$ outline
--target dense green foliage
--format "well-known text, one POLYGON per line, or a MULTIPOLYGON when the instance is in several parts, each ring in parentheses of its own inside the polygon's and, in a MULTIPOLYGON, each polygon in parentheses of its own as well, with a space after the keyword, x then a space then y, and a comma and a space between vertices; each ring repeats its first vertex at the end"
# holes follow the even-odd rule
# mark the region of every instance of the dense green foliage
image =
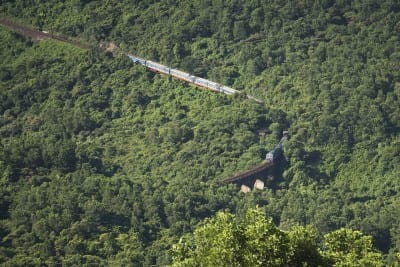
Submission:
MULTIPOLYGON (((26 43, 14 34, 2 30, 2 38, 5 42, 3 72, 7 73, 1 82, 1 123, 2 223, 2 261, 10 259, 9 264, 23 266, 31 262, 38 264, 62 262, 68 264, 121 264, 126 261, 139 262, 145 265, 168 263, 167 249, 183 233, 191 230, 197 222, 222 208, 234 209, 238 191, 234 186, 222 187, 213 182, 257 163, 266 152, 264 141, 259 140, 256 130, 270 126, 272 118, 281 119, 253 101, 227 97, 200 90, 150 73, 138 66, 134 66, 126 57, 114 58, 110 55, 84 51, 51 41, 36 43, 26 43)), ((277 140, 272 138, 269 147, 277 140)))
POLYGON ((362 267, 369 266, 384 266, 382 255, 373 249, 371 237, 363 236, 361 232, 347 229, 340 229, 325 235, 321 248, 318 247, 317 234, 310 226, 302 227, 298 226, 287 232, 280 230, 273 224, 271 219, 267 219, 261 211, 256 209, 249 209, 243 217, 239 218, 229 213, 223 212, 217 213, 216 217, 208 221, 202 226, 196 229, 193 235, 186 237, 189 241, 182 239, 173 248, 174 255, 172 266, 284 266, 358 266, 362 267))
POLYGON ((94 44, 101 40, 114 41, 122 50, 180 68, 234 87, 265 101, 265 105, 259 105, 240 97, 228 97, 202 91, 134 66, 125 58, 83 50, 51 41, 32 43, 1 28, 0 65, 0 238, 0 262, 21 266, 57 263, 72 264, 116 265, 120 264, 163 265, 171 262, 170 247, 185 233, 193 231, 198 222, 222 209, 238 214, 258 205, 285 231, 298 224, 313 224, 320 236, 342 227, 360 230, 373 237, 373 243, 385 254, 389 263, 393 263, 400 248, 400 25, 400 4, 394 0, 328 1, 217 1, 36 1, 21 1, 0 4, 0 13, 39 28, 85 39, 94 44), (291 138, 285 145, 284 159, 265 190, 240 195, 235 186, 220 186, 215 182, 259 163, 267 151, 276 144, 281 131, 289 127, 291 138), (266 137, 257 134, 257 130, 267 130, 266 137))

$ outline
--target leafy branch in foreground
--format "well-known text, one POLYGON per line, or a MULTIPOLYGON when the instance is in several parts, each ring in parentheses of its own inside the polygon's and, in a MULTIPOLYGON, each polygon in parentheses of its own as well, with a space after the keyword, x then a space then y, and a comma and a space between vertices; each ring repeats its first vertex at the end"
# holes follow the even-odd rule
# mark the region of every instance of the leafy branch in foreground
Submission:
POLYGON ((295 226, 289 231, 283 231, 277 228, 272 221, 259 209, 250 209, 242 218, 227 212, 220 212, 214 217, 205 221, 203 225, 197 228, 192 235, 188 235, 173 246, 173 266, 384 266, 382 255, 373 248, 371 236, 364 236, 361 232, 343 228, 326 234, 321 245, 318 244, 318 235, 312 226, 295 226))

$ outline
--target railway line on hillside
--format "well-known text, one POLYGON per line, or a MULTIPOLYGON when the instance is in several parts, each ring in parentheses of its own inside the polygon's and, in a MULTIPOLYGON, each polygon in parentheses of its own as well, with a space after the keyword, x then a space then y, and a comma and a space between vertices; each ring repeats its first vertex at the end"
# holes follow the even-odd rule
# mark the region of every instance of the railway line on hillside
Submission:
MULTIPOLYGON (((216 93, 221 93, 229 95, 239 94, 243 93, 233 88, 202 78, 180 70, 171 68, 165 65, 130 54, 124 54, 133 62, 142 65, 151 71, 163 74, 183 81, 198 87, 206 89, 216 93)), ((24 36, 37 41, 52 39, 63 42, 85 49, 93 49, 94 47, 80 41, 52 33, 31 28, 24 25, 21 25, 7 19, 0 18, 0 24, 24 36)), ((275 148, 275 149, 269 152, 266 158, 263 162, 251 169, 240 173, 221 181, 223 183, 235 183, 250 176, 257 174, 273 166, 274 164, 274 160, 281 154, 283 142, 287 139, 287 132, 275 148)), ((250 95, 246 95, 248 99, 254 100, 259 103, 263 103, 262 101, 250 95)), ((107 50, 107 49, 98 44, 97 49, 103 50, 107 50)))
POLYGON ((45 31, 41 31, 36 29, 34 29, 25 25, 21 25, 10 20, 4 18, 0 18, 0 25, 2 25, 30 39, 37 41, 52 39, 55 40, 71 44, 71 45, 79 47, 85 49, 89 49, 92 47, 91 46, 75 39, 72 39, 68 37, 60 35, 57 35, 53 33, 45 31))
MULTIPOLYGON (((227 86, 220 84, 216 82, 192 75, 192 74, 176 69, 171 68, 165 65, 130 54, 125 54, 132 61, 146 67, 151 71, 163 74, 181 80, 198 87, 210 90, 217 93, 221 93, 229 95, 238 94, 242 92, 227 86)), ((33 40, 38 40, 36 41, 52 39, 63 42, 86 49, 91 49, 90 45, 68 37, 67 36, 57 35, 51 32, 38 30, 24 25, 19 24, 7 19, 0 18, 0 24, 5 26, 18 33, 33 40)), ((262 101, 250 95, 246 97, 262 104, 262 101)), ((101 49, 99 44, 97 47, 101 49)))

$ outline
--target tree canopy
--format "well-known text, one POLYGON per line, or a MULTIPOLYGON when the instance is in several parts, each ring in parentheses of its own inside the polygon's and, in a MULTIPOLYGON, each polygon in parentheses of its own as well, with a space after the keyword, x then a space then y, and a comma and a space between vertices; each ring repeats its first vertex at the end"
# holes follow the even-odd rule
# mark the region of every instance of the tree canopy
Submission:
POLYGON ((192 235, 186 236, 173 246, 174 253, 172 266, 361 266, 384 266, 382 255, 373 248, 371 236, 364 236, 361 232, 343 228, 326 234, 319 248, 317 234, 311 226, 295 226, 289 231, 282 231, 273 224, 272 219, 268 219, 260 209, 249 209, 245 214, 236 216, 228 212, 220 212, 197 228, 192 235))
POLYGON ((162 266, 172 263, 172 246, 187 234, 194 232, 191 244, 215 231, 216 244, 230 236, 223 259, 210 243, 209 250, 199 251, 190 246, 173 262, 190 261, 197 255, 211 255, 208 261, 230 259, 234 263, 280 262, 308 262, 306 250, 328 265, 354 263, 362 265, 384 257, 385 264, 395 265, 400 251, 400 103, 400 27, 400 4, 394 0, 323 1, 146 1, 35 1, 17 0, 0 2, 0 16, 49 32, 83 40, 94 47, 88 50, 52 40, 33 42, 0 26, 0 264, 15 266, 60 265, 113 265, 162 266), (264 101, 263 105, 235 96, 218 95, 148 71, 130 62, 122 52, 127 52, 225 84, 264 101), (271 170, 257 177, 265 182, 266 188, 243 195, 235 185, 219 185, 219 181, 259 164, 279 140, 282 130, 288 129, 291 137, 285 144, 283 156, 271 170), (120 55, 95 49, 100 41, 112 42, 119 47, 120 55), (261 223, 248 230, 241 224, 251 214, 261 223), (252 242, 244 233, 251 235, 260 230, 268 242, 252 242), (248 256, 238 259, 230 249, 245 245, 248 256), (266 214, 265 218, 246 212, 257 206, 266 214), (279 247, 283 249, 265 255, 259 252, 279 247), (201 226, 206 218, 212 218, 206 229, 201 226), (360 257, 360 251, 365 252, 372 257, 360 257))

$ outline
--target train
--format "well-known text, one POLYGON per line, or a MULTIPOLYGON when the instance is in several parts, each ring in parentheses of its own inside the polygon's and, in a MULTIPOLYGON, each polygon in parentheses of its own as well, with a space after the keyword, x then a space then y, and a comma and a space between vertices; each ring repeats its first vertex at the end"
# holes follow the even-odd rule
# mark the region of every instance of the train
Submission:
POLYGON ((279 142, 275 147, 275 148, 267 153, 266 156, 265 160, 270 162, 273 163, 274 161, 275 160, 280 157, 283 151, 283 144, 288 138, 288 131, 283 131, 283 136, 279 142))
POLYGON ((240 93, 239 91, 227 86, 221 85, 215 82, 202 78, 198 77, 182 71, 175 69, 170 68, 161 64, 132 55, 127 56, 134 62, 142 65, 154 71, 183 80, 196 85, 200 87, 206 88, 213 91, 230 95, 240 93))

